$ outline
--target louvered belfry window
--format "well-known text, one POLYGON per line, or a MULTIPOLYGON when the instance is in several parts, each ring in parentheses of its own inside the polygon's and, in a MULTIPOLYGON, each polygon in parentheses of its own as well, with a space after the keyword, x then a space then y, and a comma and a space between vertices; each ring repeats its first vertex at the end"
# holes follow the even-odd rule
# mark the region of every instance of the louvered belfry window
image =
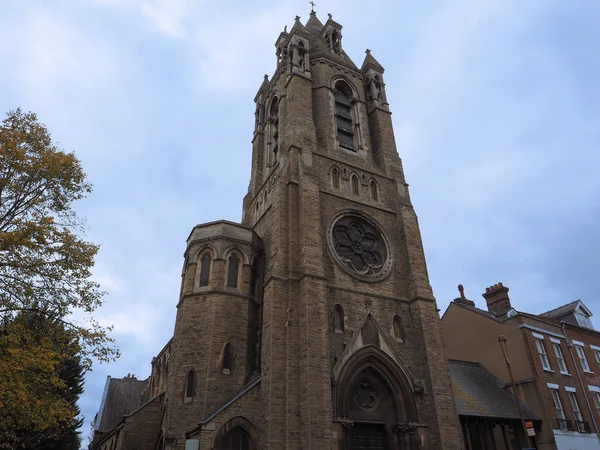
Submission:
POLYGON ((354 143, 353 132, 353 125, 351 113, 351 106, 349 98, 342 90, 338 89, 335 95, 335 110, 337 133, 338 140, 340 146, 349 150, 356 151, 354 143))

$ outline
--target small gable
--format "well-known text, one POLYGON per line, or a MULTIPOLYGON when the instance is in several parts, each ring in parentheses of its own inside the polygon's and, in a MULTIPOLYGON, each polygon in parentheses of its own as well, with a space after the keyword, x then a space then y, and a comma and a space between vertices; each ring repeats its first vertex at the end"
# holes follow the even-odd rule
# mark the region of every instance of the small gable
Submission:
POLYGON ((342 354, 333 369, 333 379, 337 380, 346 362, 357 352, 361 349, 368 346, 374 346, 378 348, 382 351, 394 361, 409 380, 413 383, 413 378, 399 356, 394 349, 392 344, 370 312, 368 312, 342 354))

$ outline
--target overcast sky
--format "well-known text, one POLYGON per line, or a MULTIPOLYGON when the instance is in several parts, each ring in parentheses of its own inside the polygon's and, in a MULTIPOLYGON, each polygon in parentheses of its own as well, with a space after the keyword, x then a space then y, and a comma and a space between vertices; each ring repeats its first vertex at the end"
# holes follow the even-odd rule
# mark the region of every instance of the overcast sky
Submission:
MULTIPOLYGON (((343 27, 343 47, 359 67, 367 47, 383 66, 397 142, 421 228, 432 286, 442 312, 457 294, 456 284, 463 283, 468 297, 484 308, 484 288, 499 281, 509 286, 513 307, 536 314, 579 298, 600 318, 600 178, 597 173, 600 163, 600 2, 593 0, 434 0, 426 2, 387 0, 317 0, 316 12, 324 23, 329 11, 343 27)), ((221 219, 240 221, 242 199, 249 182, 255 94, 265 73, 271 75, 275 67, 275 39, 286 24, 290 28, 297 13, 305 24, 311 7, 304 1, 158 0, 0 1, 0 62, 0 112, 19 107, 36 112, 63 149, 76 152, 95 189, 76 209, 89 221, 88 239, 101 245, 94 274, 108 295, 97 316, 102 323, 111 324, 123 357, 113 364, 96 365, 86 377, 85 393, 79 402, 85 418, 84 436, 99 404, 107 375, 121 377, 130 372, 143 379, 149 375, 150 361, 172 335, 186 238, 194 224, 221 219)))

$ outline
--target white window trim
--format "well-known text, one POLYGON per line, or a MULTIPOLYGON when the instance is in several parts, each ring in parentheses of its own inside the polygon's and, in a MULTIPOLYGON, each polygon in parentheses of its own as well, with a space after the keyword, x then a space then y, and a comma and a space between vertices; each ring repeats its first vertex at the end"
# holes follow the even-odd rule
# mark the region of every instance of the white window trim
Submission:
POLYGON ((585 344, 583 342, 575 340, 572 340, 572 342, 574 345, 578 345, 584 347, 585 347, 585 344))
POLYGON ((555 356, 557 360, 559 370, 561 374, 571 376, 566 365, 566 361, 563 354, 562 349, 560 346, 560 341, 550 338, 553 344, 553 349, 555 356), (566 370, 564 371, 561 369, 558 356, 556 355, 556 351, 554 347, 554 344, 558 345, 558 347, 561 357, 562 360, 566 370))
POLYGON ((550 331, 537 327, 526 324, 520 324, 519 327, 520 329, 523 328, 532 330, 544 333, 550 336, 554 336, 558 338, 564 338, 566 337, 562 334, 557 333, 550 331))
MULTIPOLYGON (((558 385, 554 385, 558 388, 551 388, 551 396, 553 401, 556 417, 557 419, 565 421, 566 419, 565 411, 559 394, 558 385), (555 399, 554 394, 556 394, 556 398, 555 399), (558 412, 560 412, 560 418, 558 412)), ((562 426, 560 429, 563 430, 562 426)))
MULTIPOLYGON (((583 370, 583 372, 590 374, 592 374, 595 372, 591 371, 591 366, 589 365, 589 361, 587 360, 587 356, 585 353, 584 348, 585 348, 583 344, 577 343, 576 345, 575 343, 575 348, 576 354, 579 360, 583 370), (588 367, 588 369, 585 368, 582 363, 582 360, 585 360, 586 364, 588 367), (578 348, 580 348, 583 354, 583 358, 579 355, 578 348)), ((574 343, 580 341, 573 341, 574 343)))
POLYGON ((557 390, 559 389, 559 385, 557 384, 551 383, 547 383, 547 387, 551 389, 555 389, 557 390))
POLYGON ((566 391, 571 392, 576 392, 576 388, 568 386, 566 386, 564 387, 566 391))
POLYGON ((596 386, 588 385, 588 390, 592 392, 596 392, 600 393, 600 387, 596 386))
POLYGON ((548 356, 548 353, 545 347, 543 337, 543 335, 541 339, 536 337, 536 349, 540 358, 542 365, 543 370, 545 371, 554 373, 554 370, 552 370, 548 356), (540 352, 540 347, 539 349, 538 344, 540 345, 543 352, 544 353, 540 352), (544 363, 544 357, 545 358, 546 366, 544 363))
POLYGON ((590 348, 594 350, 600 351, 600 347, 594 345, 590 345, 590 348))
POLYGON ((544 335, 538 333, 532 332, 532 335, 536 338, 544 340, 542 339, 544 339, 544 335))
POLYGON ((552 342, 560 345, 561 341, 561 340, 556 338, 550 337, 549 336, 549 340, 552 342))

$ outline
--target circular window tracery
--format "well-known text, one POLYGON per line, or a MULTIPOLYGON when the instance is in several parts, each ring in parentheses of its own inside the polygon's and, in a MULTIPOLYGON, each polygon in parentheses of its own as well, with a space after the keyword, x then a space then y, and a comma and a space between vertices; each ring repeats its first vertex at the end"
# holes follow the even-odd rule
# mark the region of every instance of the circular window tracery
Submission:
POLYGON ((376 389, 370 382, 366 381, 362 381, 357 384, 355 394, 355 399, 358 405, 362 408, 366 410, 374 409, 378 406, 379 402, 379 395, 376 389))
POLYGON ((378 281, 387 276, 391 267, 391 249, 387 240, 375 222, 360 213, 354 212, 345 212, 333 219, 331 223, 328 238, 330 248, 335 259, 345 271, 355 277, 368 281, 378 281))

